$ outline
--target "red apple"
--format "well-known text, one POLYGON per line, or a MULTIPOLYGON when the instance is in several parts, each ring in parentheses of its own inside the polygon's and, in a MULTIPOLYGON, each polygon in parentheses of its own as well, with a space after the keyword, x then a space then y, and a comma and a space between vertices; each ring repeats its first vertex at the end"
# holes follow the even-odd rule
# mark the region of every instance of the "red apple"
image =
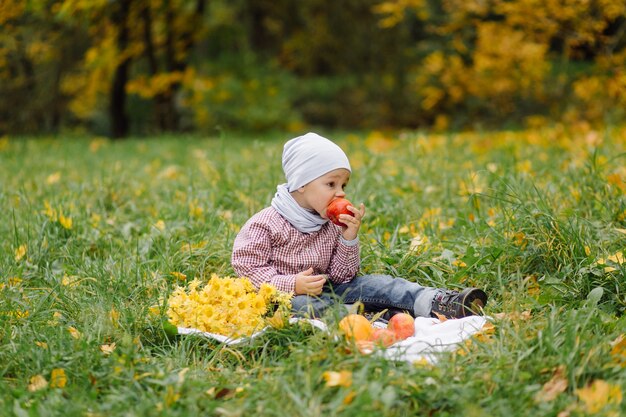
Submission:
POLYGON ((414 322, 414 318, 410 315, 406 313, 398 313, 391 317, 388 323, 387 329, 393 332, 398 340, 403 340, 409 337, 414 335, 415 331, 414 322))
POLYGON ((376 344, 381 345, 384 347, 388 347, 395 343, 398 339, 395 334, 395 333, 388 329, 382 328, 374 328, 372 333, 371 340, 376 344))
POLYGON ((347 207, 352 205, 350 201, 344 198, 337 198, 330 203, 327 208, 326 213, 327 217, 336 225, 346 227, 346 225, 339 220, 339 214, 345 214, 352 215, 353 213, 349 211, 347 207))

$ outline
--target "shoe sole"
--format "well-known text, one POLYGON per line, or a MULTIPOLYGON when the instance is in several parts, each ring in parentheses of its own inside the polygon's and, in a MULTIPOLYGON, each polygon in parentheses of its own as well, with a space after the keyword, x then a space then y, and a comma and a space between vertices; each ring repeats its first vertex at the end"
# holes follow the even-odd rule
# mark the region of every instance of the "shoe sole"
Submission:
POLYGON ((487 302, 487 295, 483 290, 475 288, 467 288, 460 293, 462 301, 462 316, 464 317, 472 315, 476 315, 482 311, 487 302))

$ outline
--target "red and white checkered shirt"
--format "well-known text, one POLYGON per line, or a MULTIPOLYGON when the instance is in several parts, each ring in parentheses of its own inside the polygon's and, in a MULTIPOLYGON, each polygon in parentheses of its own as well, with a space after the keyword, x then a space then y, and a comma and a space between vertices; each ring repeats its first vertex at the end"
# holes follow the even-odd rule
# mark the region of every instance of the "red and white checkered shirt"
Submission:
POLYGON ((327 274, 330 280, 336 284, 349 282, 355 277, 359 269, 360 261, 358 240, 346 242, 341 236, 342 229, 331 222, 325 223, 318 232, 302 233, 293 226, 272 207, 268 207, 251 217, 241 229, 235 240, 232 255, 232 265, 236 273, 241 277, 247 277, 258 289, 262 283, 270 283, 283 292, 295 293, 295 275, 312 267, 315 274, 327 274))

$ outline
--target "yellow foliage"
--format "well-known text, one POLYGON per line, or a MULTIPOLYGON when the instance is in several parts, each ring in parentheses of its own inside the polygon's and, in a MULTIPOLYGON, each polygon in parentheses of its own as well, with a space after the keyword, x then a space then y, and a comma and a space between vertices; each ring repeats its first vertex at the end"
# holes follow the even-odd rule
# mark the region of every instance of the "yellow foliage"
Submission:
POLYGON ((184 76, 184 72, 171 72, 167 73, 160 73, 148 78, 147 76, 141 75, 133 80, 129 81, 126 87, 127 93, 136 94, 143 98, 147 99, 152 98, 160 94, 164 94, 171 93, 172 87, 173 85, 181 83, 184 76))
POLYGON ((0 25, 17 18, 21 16, 24 12, 26 3, 22 0, 3 0, 0 3, 0 25))
POLYGON ((425 11, 423 8, 425 4, 425 0, 398 0, 394 1, 385 1, 374 6, 372 9, 375 13, 383 15, 382 19, 379 22, 379 26, 385 28, 393 27, 403 20, 407 9, 415 9, 419 16, 426 17, 425 11))

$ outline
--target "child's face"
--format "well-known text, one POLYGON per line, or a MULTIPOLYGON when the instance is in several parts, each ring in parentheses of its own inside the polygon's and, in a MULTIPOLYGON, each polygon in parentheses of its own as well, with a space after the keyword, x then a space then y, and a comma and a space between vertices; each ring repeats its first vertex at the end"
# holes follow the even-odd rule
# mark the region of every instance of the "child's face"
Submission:
POLYGON ((327 219, 326 208, 333 199, 346 197, 344 190, 349 180, 351 171, 341 168, 329 172, 314 180, 297 190, 295 199, 303 208, 315 210, 322 218, 327 219))

